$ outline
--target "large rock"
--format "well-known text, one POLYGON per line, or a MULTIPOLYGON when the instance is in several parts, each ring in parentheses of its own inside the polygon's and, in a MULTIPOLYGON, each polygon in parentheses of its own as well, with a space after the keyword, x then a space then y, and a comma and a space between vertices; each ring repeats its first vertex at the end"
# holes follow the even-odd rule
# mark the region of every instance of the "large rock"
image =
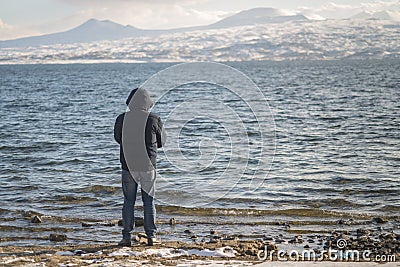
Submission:
POLYGON ((68 239, 67 235, 63 234, 50 234, 49 239, 51 241, 55 242, 59 242, 66 241, 68 239))
POLYGON ((31 222, 32 223, 42 223, 42 218, 38 215, 36 215, 32 217, 31 222))

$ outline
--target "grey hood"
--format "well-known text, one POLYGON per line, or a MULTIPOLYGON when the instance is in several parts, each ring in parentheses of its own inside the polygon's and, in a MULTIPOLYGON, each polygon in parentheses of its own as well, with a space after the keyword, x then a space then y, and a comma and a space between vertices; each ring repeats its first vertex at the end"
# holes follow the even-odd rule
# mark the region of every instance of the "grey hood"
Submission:
POLYGON ((147 111, 152 107, 153 103, 148 92, 146 90, 141 88, 137 88, 137 89, 132 90, 126 101, 126 103, 128 106, 130 110, 143 110, 147 111))

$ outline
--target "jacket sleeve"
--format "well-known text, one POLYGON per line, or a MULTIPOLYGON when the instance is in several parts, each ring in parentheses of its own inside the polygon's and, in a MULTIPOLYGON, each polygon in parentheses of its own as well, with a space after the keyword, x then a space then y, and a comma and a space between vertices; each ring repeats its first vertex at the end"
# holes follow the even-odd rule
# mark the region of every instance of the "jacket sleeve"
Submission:
POLYGON ((115 122, 114 129, 114 139, 115 139, 117 143, 121 144, 122 140, 122 134, 123 118, 123 114, 122 114, 118 116, 115 122))
POLYGON ((157 142, 157 147, 159 148, 163 147, 166 141, 166 134, 165 130, 163 126, 163 124, 160 118, 158 118, 157 123, 157 130, 156 134, 157 142))

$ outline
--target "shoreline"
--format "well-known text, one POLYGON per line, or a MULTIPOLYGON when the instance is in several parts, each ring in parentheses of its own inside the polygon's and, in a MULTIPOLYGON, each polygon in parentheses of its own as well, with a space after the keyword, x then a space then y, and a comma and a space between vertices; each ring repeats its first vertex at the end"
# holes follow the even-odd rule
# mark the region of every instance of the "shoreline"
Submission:
POLYGON ((285 266, 295 264, 292 266, 309 266, 306 264, 312 264, 320 266, 351 266, 355 264, 362 266, 379 266, 383 263, 387 266, 400 266, 400 249, 400 235, 390 232, 374 232, 367 229, 363 229, 352 233, 342 230, 335 231, 328 235, 312 234, 288 238, 280 234, 281 239, 266 236, 258 238, 247 239, 238 237, 238 235, 220 235, 216 232, 212 233, 199 241, 179 241, 161 240, 163 243, 153 246, 147 246, 144 234, 138 234, 136 241, 131 247, 118 247, 116 242, 96 244, 86 244, 70 245, 59 242, 53 242, 54 245, 0 246, 0 266, 7 266, 140 266, 178 266, 215 265, 246 266, 262 264, 259 266, 285 266), (361 251, 366 250, 370 251, 369 260, 361 258, 362 260, 341 258, 334 260, 322 251, 329 248, 338 251, 361 251), (319 256, 315 259, 303 258, 301 252, 307 251, 313 251, 319 256), (376 255, 394 255, 383 262, 374 260, 376 255), (294 259, 290 251, 298 251, 300 258, 294 259), (279 250, 287 252, 278 259, 277 254, 279 250), (268 255, 262 259, 264 250, 268 255), (346 242, 342 249, 340 242, 346 242))

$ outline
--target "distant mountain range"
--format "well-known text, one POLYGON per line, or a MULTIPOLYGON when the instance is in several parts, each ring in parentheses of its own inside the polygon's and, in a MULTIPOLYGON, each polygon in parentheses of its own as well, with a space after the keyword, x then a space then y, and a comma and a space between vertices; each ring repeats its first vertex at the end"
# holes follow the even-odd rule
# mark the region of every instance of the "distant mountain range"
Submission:
POLYGON ((197 61, 223 61, 284 60, 305 60, 362 59, 400 58, 400 23, 395 12, 387 11, 372 13, 363 12, 349 19, 336 20, 326 19, 310 14, 288 14, 280 10, 269 8, 258 8, 240 12, 210 25, 166 30, 146 30, 118 24, 108 20, 101 21, 92 19, 73 29, 63 32, 0 42, 0 64, 64 63, 119 62, 174 62, 197 61))
POLYGON ((149 30, 141 29, 128 25, 125 26, 108 20, 101 20, 91 19, 77 27, 67 31, 39 36, 28 37, 12 40, 0 41, 0 48, 13 47, 21 47, 60 44, 85 43, 103 40, 117 40, 125 38, 153 36, 164 34, 178 33, 191 31, 234 27, 237 26, 261 24, 278 23, 293 21, 308 21, 307 17, 303 15, 288 15, 278 9, 268 8, 257 8, 243 11, 212 24, 204 26, 179 28, 166 30, 149 30))
MULTIPOLYGON (((253 8, 255 9, 246 10, 230 16, 210 25, 203 26, 179 28, 166 30, 151 30, 141 29, 128 25, 125 26, 108 20, 101 20, 91 19, 73 29, 62 32, 37 36, 21 38, 13 40, 0 41, 0 48, 21 47, 33 47, 43 45, 63 44, 84 43, 107 40, 118 40, 126 38, 145 37, 152 37, 164 34, 169 34, 187 32, 199 30, 203 30, 220 29, 241 26, 252 25, 275 24, 290 22, 303 22, 312 20, 308 18, 319 16, 314 16, 299 14, 288 14, 278 9, 270 8, 253 8)), ((400 20, 400 15, 394 12, 386 11, 373 13, 363 12, 352 17, 352 19, 367 19, 390 20, 400 20)))
POLYGON ((354 16, 350 17, 353 19, 357 19, 376 20, 383 20, 400 21, 400 15, 398 12, 390 11, 370 12, 365 11, 360 13, 359 13, 354 16))

